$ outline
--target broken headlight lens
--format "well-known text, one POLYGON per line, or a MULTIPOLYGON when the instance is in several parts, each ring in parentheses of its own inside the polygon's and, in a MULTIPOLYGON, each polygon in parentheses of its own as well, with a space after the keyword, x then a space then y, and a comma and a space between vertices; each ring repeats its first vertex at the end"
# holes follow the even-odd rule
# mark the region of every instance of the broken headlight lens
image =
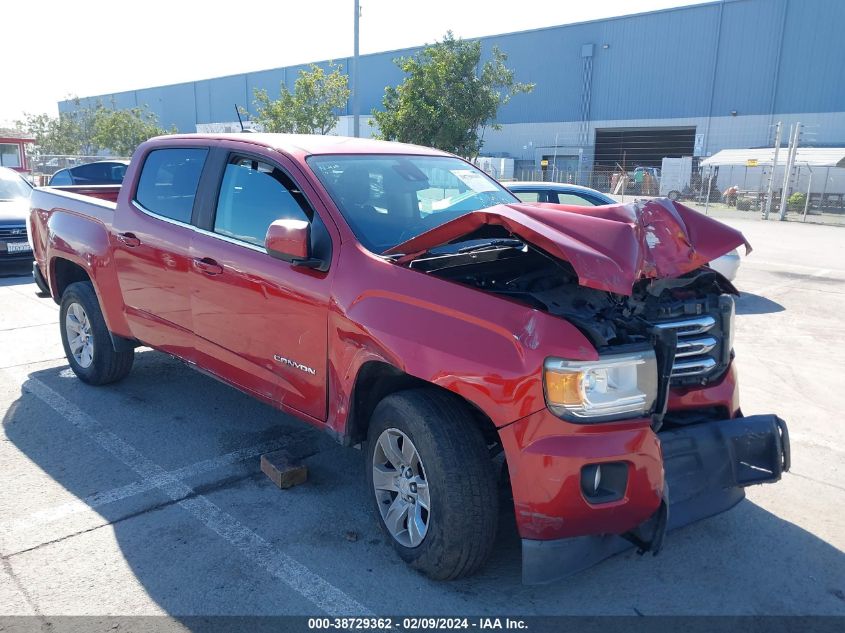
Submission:
POLYGON ((555 358, 547 359, 544 366, 544 386, 546 402, 549 409, 561 418, 575 422, 600 422, 649 415, 654 408, 658 389, 657 361, 653 350, 632 352, 604 354, 596 361, 571 361, 555 358))

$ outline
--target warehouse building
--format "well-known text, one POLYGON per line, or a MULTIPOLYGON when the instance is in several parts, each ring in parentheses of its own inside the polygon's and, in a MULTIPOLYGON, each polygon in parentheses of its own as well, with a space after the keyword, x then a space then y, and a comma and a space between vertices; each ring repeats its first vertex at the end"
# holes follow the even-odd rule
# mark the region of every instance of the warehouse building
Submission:
MULTIPOLYGON (((618 165, 660 167, 663 157, 708 156, 722 149, 772 146, 776 122, 804 124, 803 145, 845 146, 845 43, 841 31, 845 21, 845 3, 841 0, 726 0, 685 7, 480 38, 485 52, 496 46, 505 52, 518 81, 537 84, 532 94, 516 96, 499 114, 502 130, 485 132, 484 155, 513 158, 516 171, 553 170, 583 183, 586 175, 618 165)), ((283 82, 292 90, 297 74, 308 65, 301 65, 91 97, 81 102, 114 101, 117 107, 149 106, 164 127, 176 126, 182 132, 225 130, 234 128, 235 103, 253 110, 253 90, 262 88, 275 95, 283 82)), ((360 96, 362 115, 380 107, 385 85, 401 83, 403 76, 392 60, 415 53, 416 48, 360 56, 360 96)), ((350 103, 339 119, 338 134, 352 133, 350 103)), ((74 108, 73 102, 60 102, 60 112, 74 108)), ((334 60, 349 70, 352 58, 334 60)), ((369 135, 371 128, 363 121, 362 132, 369 135)))

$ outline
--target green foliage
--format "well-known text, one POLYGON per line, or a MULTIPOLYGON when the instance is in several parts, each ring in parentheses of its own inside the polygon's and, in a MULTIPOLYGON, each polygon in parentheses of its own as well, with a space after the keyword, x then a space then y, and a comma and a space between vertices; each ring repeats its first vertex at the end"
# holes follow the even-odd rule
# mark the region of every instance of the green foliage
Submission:
MULTIPOLYGON (((43 155, 93 155, 105 149, 114 155, 129 156, 140 143, 154 136, 168 133, 158 126, 157 117, 144 106, 126 109, 104 106, 100 101, 92 107, 83 107, 79 99, 75 99, 75 110, 61 113, 56 118, 46 114, 25 114, 23 120, 16 121, 16 129, 35 138, 36 150, 43 155)), ((176 131, 173 127, 169 133, 176 131)))
POLYGON ((793 211, 799 211, 803 212, 805 206, 806 198, 806 194, 799 192, 794 192, 787 200, 787 204, 788 210, 793 211))
POLYGON ((337 110, 344 107, 349 97, 348 77, 341 72, 341 66, 329 62, 329 73, 322 67, 312 64, 309 70, 301 70, 295 82, 293 94, 283 83, 280 87, 280 97, 275 100, 271 100, 266 90, 254 90, 255 103, 258 113, 254 120, 267 132, 301 133, 306 134, 327 134, 335 125, 338 119, 337 110))
POLYGON ((96 148, 92 139, 92 118, 89 108, 79 108, 79 101, 76 100, 77 109, 72 112, 62 113, 57 117, 53 117, 47 114, 24 114, 24 119, 14 122, 17 129, 35 138, 35 145, 38 152, 42 154, 76 154, 86 155, 96 153, 96 148))
POLYGON ((455 38, 449 31, 442 41, 427 47, 412 57, 394 60, 406 75, 402 85, 386 87, 383 99, 383 111, 373 111, 373 116, 379 128, 381 138, 429 146, 470 158, 477 156, 483 144, 483 135, 486 127, 501 128, 495 121, 499 108, 517 94, 532 92, 534 85, 516 82, 513 71, 506 67, 507 56, 497 48, 493 49, 490 58, 481 66, 481 46, 479 41, 468 42, 455 38))
MULTIPOLYGON (((95 145, 121 156, 130 156, 139 145, 150 138, 168 133, 163 129, 159 127, 157 117, 145 107, 137 107, 129 109, 117 109, 100 107, 94 110, 92 124, 93 134, 92 139, 95 145)), ((171 128, 170 133, 176 133, 175 128, 171 128)))

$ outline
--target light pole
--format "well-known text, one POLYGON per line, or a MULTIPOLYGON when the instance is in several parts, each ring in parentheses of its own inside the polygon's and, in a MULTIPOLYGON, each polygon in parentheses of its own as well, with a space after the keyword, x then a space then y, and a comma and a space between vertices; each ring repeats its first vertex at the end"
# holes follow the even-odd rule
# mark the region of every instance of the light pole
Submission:
POLYGON ((352 74, 352 101, 353 123, 353 137, 360 137, 360 112, 359 89, 358 73, 359 59, 359 30, 360 8, 360 0, 354 0, 354 44, 352 74))
POLYGON ((775 171, 777 167, 778 157, 781 141, 781 136, 782 122, 777 122, 775 138, 773 159, 769 181, 767 191, 765 206, 762 215, 762 219, 768 220, 772 205, 771 203, 772 199, 775 175, 775 171))

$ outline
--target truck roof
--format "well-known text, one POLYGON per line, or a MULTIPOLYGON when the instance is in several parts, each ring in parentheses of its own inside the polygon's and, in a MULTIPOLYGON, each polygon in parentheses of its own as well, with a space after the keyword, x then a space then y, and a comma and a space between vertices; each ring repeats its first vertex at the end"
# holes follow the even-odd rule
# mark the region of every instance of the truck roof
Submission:
POLYGON ((405 154, 451 156, 450 154, 431 148, 411 144, 341 136, 268 133, 196 133, 160 136, 154 140, 187 139, 230 140, 255 144, 287 153, 305 156, 320 154, 405 154))

